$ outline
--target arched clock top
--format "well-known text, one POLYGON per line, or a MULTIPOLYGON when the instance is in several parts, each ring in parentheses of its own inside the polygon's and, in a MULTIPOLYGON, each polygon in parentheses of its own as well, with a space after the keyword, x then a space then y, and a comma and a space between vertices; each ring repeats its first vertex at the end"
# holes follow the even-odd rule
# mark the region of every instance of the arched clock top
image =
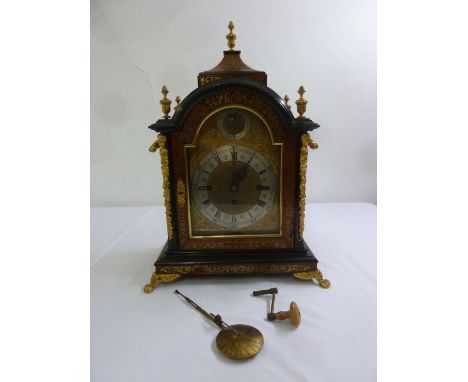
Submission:
POLYGON ((200 122, 193 135, 192 145, 196 145, 200 135, 200 131, 204 129, 211 129, 209 122, 213 118, 217 120, 216 127, 222 137, 230 141, 236 141, 246 136, 250 131, 251 122, 257 121, 261 124, 261 129, 268 137, 271 144, 276 144, 274 133, 273 133, 269 123, 264 117, 251 107, 237 104, 230 104, 215 109, 206 115, 200 122))
POLYGON ((252 108, 263 114, 274 113, 274 118, 278 118, 281 122, 282 127, 286 130, 307 131, 312 131, 320 126, 308 118, 294 118, 294 116, 283 98, 270 88, 249 80, 237 79, 228 79, 210 83, 196 89, 183 99, 177 107, 172 118, 164 119, 160 119, 155 123, 148 127, 156 132, 167 133, 175 133, 181 131, 188 116, 195 107, 199 107, 205 102, 206 113, 212 112, 216 106, 220 107, 225 105, 232 104, 244 105, 252 108))

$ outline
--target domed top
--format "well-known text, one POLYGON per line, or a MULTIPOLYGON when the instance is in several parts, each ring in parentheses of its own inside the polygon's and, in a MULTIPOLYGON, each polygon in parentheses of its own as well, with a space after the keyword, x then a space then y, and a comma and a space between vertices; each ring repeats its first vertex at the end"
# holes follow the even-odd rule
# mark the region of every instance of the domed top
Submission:
POLYGON ((266 86, 267 84, 267 76, 265 72, 256 70, 251 68, 242 61, 239 50, 234 50, 236 37, 238 36, 232 32, 234 25, 231 20, 228 26, 230 32, 226 35, 227 43, 230 50, 224 51, 223 59, 212 69, 199 73, 198 78, 198 87, 202 86, 214 81, 225 79, 241 78, 261 83, 266 86))

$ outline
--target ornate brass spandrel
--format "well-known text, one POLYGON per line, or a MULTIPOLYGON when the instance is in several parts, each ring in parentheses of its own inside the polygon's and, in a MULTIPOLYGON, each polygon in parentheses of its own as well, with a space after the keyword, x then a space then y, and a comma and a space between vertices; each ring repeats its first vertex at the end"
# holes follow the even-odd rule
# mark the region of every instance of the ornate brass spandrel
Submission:
POLYGON ((171 100, 167 98, 167 95, 169 92, 166 86, 164 85, 161 90, 162 95, 163 93, 163 98, 160 102, 162 108, 163 116, 164 119, 170 119, 169 114, 171 110, 171 108, 170 106, 172 102, 171 100))
POLYGON ((184 208, 186 203, 186 189, 184 181, 179 177, 177 184, 177 204, 179 208, 184 208))
POLYGON ((297 111, 299 114, 299 119, 303 119, 306 118, 302 115, 306 112, 306 106, 308 102, 307 100, 303 98, 303 94, 306 92, 303 86, 300 86, 298 90, 298 92, 300 96, 300 98, 295 102, 297 107, 297 111))
POLYGON ((234 29, 234 25, 232 21, 230 21, 228 25, 228 28, 230 32, 226 35, 227 43, 227 44, 230 49, 230 51, 233 51, 235 46, 235 41, 237 37, 232 31, 234 29))
POLYGON ((199 81, 199 85, 202 86, 212 82, 215 81, 221 80, 221 77, 213 76, 200 76, 198 77, 199 81))
POLYGON ((154 152, 158 149, 160 149, 161 163, 161 168, 163 179, 163 194, 165 202, 164 203, 166 210, 166 221, 167 225, 168 239, 173 239, 172 214, 172 210, 170 192, 169 170, 169 166, 168 151, 166 145, 167 138, 163 135, 159 134, 155 142, 150 146, 149 151, 154 152))
POLYGON ((267 86, 266 74, 255 74, 251 72, 245 72, 241 74, 232 75, 224 74, 221 76, 206 75, 204 74, 198 76, 198 85, 201 86, 205 85, 209 83, 223 79, 245 79, 260 83, 267 86))
POLYGON ((144 290, 146 294, 152 293, 157 286, 158 282, 164 282, 166 283, 174 281, 181 277, 181 275, 179 274, 158 274, 154 272, 151 277, 150 283, 145 285, 144 290))
POLYGON ((306 281, 314 279, 317 281, 322 288, 327 289, 331 286, 331 284, 329 280, 323 278, 321 271, 317 268, 316 270, 308 272, 305 272, 293 273, 293 276, 298 279, 306 281))
POLYGON ((307 170, 308 150, 309 146, 312 149, 317 149, 318 147, 317 143, 312 139, 308 133, 304 133, 301 137, 301 141, 302 143, 300 153, 300 182, 299 205, 299 225, 298 229, 299 233, 299 237, 302 238, 304 229, 305 212, 306 198, 306 174, 307 170))

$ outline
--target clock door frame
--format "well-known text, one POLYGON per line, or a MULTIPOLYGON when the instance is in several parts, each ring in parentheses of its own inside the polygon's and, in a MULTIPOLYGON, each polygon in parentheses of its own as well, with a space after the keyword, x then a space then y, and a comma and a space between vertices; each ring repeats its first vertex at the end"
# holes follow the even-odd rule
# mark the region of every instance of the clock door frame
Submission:
MULTIPOLYGON (((184 155, 185 159, 186 171, 185 183, 187 186, 186 198, 187 202, 189 229, 189 237, 198 239, 209 238, 231 238, 278 237, 282 237, 283 205, 283 148, 284 144, 275 142, 271 129, 268 125, 268 122, 252 108, 236 104, 229 105, 220 107, 209 114, 203 119, 198 129, 196 130, 193 143, 185 146, 184 155), (192 221, 192 206, 194 202, 191 199, 191 194, 189 189, 190 179, 189 151, 197 147, 199 143, 200 130, 203 129, 205 122, 217 113, 231 108, 242 109, 253 114, 262 122, 262 126, 267 132, 266 137, 260 138, 260 145, 257 141, 256 147, 261 147, 269 144, 279 150, 279 162, 274 167, 279 179, 277 194, 275 197, 278 201, 278 213, 279 225, 276 232, 266 233, 253 233, 237 234, 221 233, 217 235, 205 235, 201 234, 197 235, 193 233, 192 221)), ((220 137, 212 140, 212 144, 217 145, 222 145, 233 144, 242 146, 246 143, 235 141, 227 141, 225 137, 220 137)), ((253 147, 249 146, 250 150, 253 147)))
POLYGON ((296 160, 298 156, 297 137, 296 132, 287 125, 282 117, 282 105, 257 91, 256 86, 241 84, 231 83, 221 89, 216 88, 197 98, 190 106, 183 119, 178 121, 179 129, 171 134, 170 147, 172 162, 172 182, 177 186, 176 197, 176 208, 177 226, 173 228, 177 231, 179 250, 188 251, 224 250, 222 251, 293 249, 296 229, 296 187, 291 187, 291 184, 297 185, 298 177, 296 160), (206 116, 220 108, 241 106, 254 110, 267 124, 273 139, 273 144, 282 144, 281 177, 282 199, 280 203, 282 224, 280 236, 270 237, 266 235, 251 236, 247 235, 220 237, 190 237, 189 216, 187 173, 186 147, 193 144, 198 130, 206 116))

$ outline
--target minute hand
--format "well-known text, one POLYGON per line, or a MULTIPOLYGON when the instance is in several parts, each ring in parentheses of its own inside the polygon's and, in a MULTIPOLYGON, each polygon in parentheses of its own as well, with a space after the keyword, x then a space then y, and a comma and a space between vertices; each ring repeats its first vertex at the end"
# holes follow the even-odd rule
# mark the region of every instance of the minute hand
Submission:
POLYGON ((236 176, 237 183, 245 178, 245 177, 247 173, 247 168, 249 164, 253 158, 252 156, 241 168, 237 171, 236 176))

